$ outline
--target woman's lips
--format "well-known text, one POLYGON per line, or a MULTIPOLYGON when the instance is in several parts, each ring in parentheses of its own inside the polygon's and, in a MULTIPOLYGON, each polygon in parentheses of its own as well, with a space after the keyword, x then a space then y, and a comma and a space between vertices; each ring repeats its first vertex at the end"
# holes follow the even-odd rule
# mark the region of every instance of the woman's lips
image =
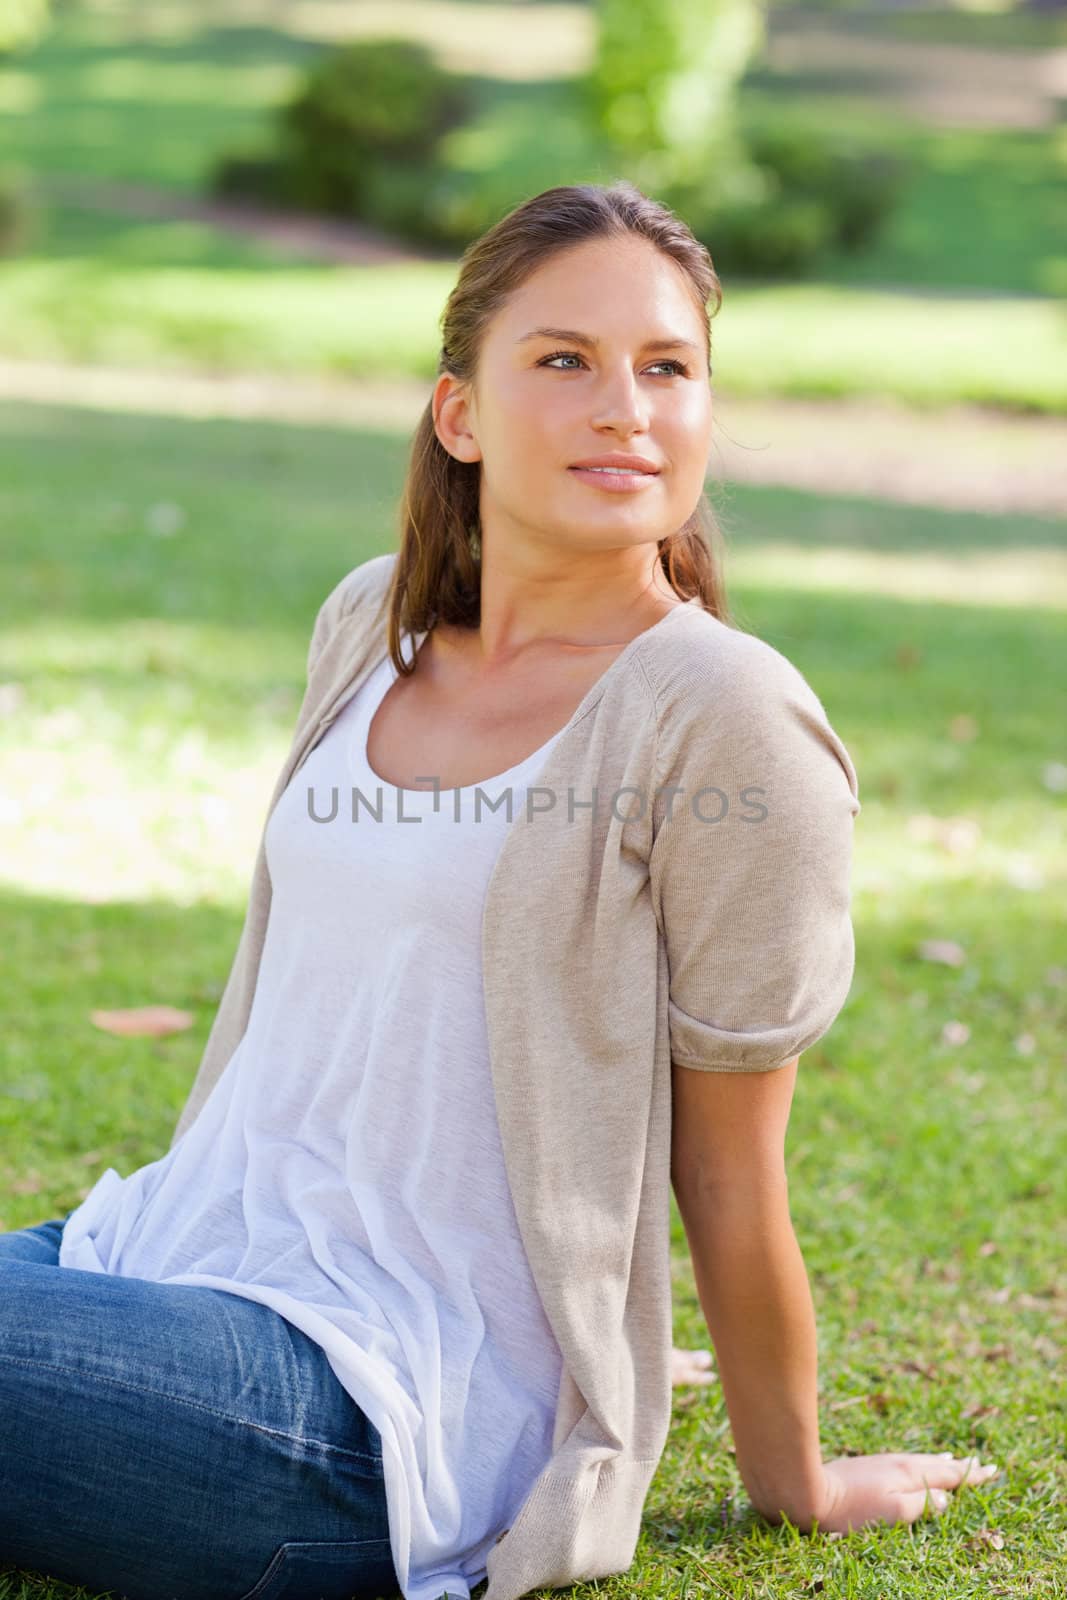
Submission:
POLYGON ((569 471, 582 481, 612 492, 636 492, 656 481, 660 474, 640 471, 607 471, 576 467, 570 467, 569 471))

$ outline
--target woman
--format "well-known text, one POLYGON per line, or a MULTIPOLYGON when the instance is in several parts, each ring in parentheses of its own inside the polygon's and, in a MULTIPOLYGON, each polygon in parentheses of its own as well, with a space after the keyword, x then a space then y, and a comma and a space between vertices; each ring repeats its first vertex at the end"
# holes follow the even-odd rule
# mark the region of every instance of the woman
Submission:
POLYGON ((858 786, 850 758, 805 679, 779 652, 728 622, 704 483, 712 437, 708 304, 720 295, 711 259, 678 218, 625 183, 552 189, 517 208, 469 250, 444 315, 440 374, 413 443, 398 550, 348 572, 318 611, 294 742, 269 806, 241 941, 196 1080, 166 1155, 123 1180, 110 1168, 74 1213, 0 1240, 6 1295, 0 1366, 6 1431, 20 1441, 0 1470, 0 1555, 83 1583, 143 1597, 465 1596, 488 1573, 487 1600, 627 1570, 670 1419, 669 1189, 674 1181, 734 1431, 738 1468, 759 1512, 825 1530, 916 1519, 934 1492, 955 1488, 978 1463, 899 1453, 821 1461, 811 1303, 785 1200, 781 1153, 799 1053, 826 1033, 848 994, 854 959, 848 876, 858 786))

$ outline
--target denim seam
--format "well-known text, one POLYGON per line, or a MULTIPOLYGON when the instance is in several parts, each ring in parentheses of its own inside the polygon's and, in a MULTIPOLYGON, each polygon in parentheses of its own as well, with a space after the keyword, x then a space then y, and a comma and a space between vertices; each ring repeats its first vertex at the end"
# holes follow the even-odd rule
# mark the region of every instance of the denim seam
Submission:
POLYGON ((111 1384, 133 1393, 147 1394, 172 1401, 271 1436, 301 1445, 310 1446, 381 1466, 381 1457, 372 1453, 358 1452, 322 1441, 304 1438, 262 1425, 249 1419, 223 1412, 202 1402, 112 1377, 107 1375, 30 1358, 23 1358, 0 1352, 0 1361, 20 1366, 67 1373, 76 1377, 90 1377, 94 1382, 111 1384))

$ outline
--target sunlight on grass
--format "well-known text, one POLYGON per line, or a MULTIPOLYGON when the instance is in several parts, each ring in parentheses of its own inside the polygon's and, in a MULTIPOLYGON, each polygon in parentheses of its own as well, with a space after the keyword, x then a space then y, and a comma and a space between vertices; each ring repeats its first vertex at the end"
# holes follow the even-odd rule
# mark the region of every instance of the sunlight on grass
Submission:
POLYGON ((1067 320, 1059 303, 1011 297, 970 297, 951 301, 940 295, 902 294, 813 284, 727 291, 722 311, 713 323, 714 371, 731 388, 747 392, 842 393, 846 391, 905 396, 915 404, 934 404, 957 398, 979 402, 1026 405, 1045 410, 1062 410, 1067 404, 1067 320))
POLYGON ((197 709, 204 695, 194 664, 230 656, 232 690, 255 659, 284 657, 286 641, 264 632, 243 643, 221 628, 153 621, 116 624, 103 630, 74 626, 6 631, 5 649, 35 693, 28 703, 17 697, 0 741, 0 881, 31 893, 103 901, 235 902, 246 889, 255 850, 254 820, 262 817, 288 745, 300 697, 298 687, 284 681, 249 695, 231 737, 197 722, 197 709))
POLYGON ((87 65, 80 77, 80 86, 87 99, 143 103, 149 81, 153 102, 215 106, 222 96, 231 104, 259 107, 265 101, 280 101, 290 92, 298 76, 296 68, 278 64, 254 63, 238 66, 231 62, 198 61, 161 63, 129 55, 87 65))
POLYGON ((63 721, 43 719, 28 731, 34 742, 32 759, 15 752, 4 759, 0 809, 0 882, 30 894, 74 898, 89 903, 166 901, 184 906, 195 902, 237 904, 247 888, 255 853, 252 819, 265 817, 267 801, 286 748, 282 739, 264 747, 252 767, 227 768, 194 732, 167 739, 156 754, 145 743, 137 760, 125 758, 122 749, 89 728, 75 709, 63 721), (59 731, 78 740, 76 751, 50 748, 47 741, 59 731))
MULTIPOLYGON (((380 266, 257 270, 153 267, 73 257, 64 260, 14 259, 0 277, 0 353, 10 356, 166 367, 431 377, 436 372, 440 317, 457 272, 453 261, 380 266)), ((828 396, 869 393, 929 406, 962 400, 1056 412, 1067 408, 1067 321, 1056 302, 1004 297, 959 300, 810 285, 730 289, 713 324, 713 381, 740 394, 828 396)))
POLYGON ((9 68, 0 71, 0 113, 7 115, 22 115, 36 111, 40 106, 44 97, 44 87, 40 80, 29 73, 9 68))
POLYGON ((737 580, 764 588, 785 587, 790 589, 900 597, 918 603, 1010 607, 1034 607, 1057 611, 1067 610, 1067 550, 1017 548, 944 553, 873 551, 853 549, 813 549, 808 545, 771 544, 761 547, 757 541, 749 543, 731 559, 732 570, 737 580))
POLYGON ((520 6, 512 4, 466 3, 462 0, 361 0, 359 7, 322 0, 292 0, 288 10, 288 27, 304 36, 328 40, 387 37, 409 38, 428 46, 447 70, 484 74, 515 81, 573 76, 586 70, 592 58, 595 42, 593 9, 585 5, 559 3, 543 4, 528 0, 520 6))
MULTIPOLYGON (((527 0, 520 6, 476 0, 378 0, 290 0, 282 7, 265 0, 219 0, 209 6, 186 0, 150 0, 136 11, 136 29, 154 38, 189 39, 207 27, 269 27, 300 40, 314 40, 327 44, 362 38, 408 38, 425 44, 449 70, 480 72, 518 80, 569 75, 585 70, 594 50, 594 19, 588 5, 553 0, 549 3, 527 0)), ((102 15, 122 17, 130 12, 129 0, 106 5, 97 0, 94 8, 102 15)))
POLYGON ((918 810, 901 816, 898 808, 867 796, 861 776, 860 793, 862 808, 857 830, 852 890, 860 902, 867 896, 878 902, 880 914, 894 921, 921 902, 924 891, 941 890, 953 884, 977 886, 1016 896, 1022 905, 1028 895, 1067 893, 1067 870, 1062 853, 1062 817, 1049 808, 1051 797, 1042 791, 1042 774, 1035 762, 1031 795, 945 817, 918 810))
POLYGON ((432 372, 439 335, 436 325, 456 273, 451 263, 345 269, 295 270, 284 266, 270 273, 224 270, 105 267, 90 258, 60 262, 14 261, 0 280, 0 346, 6 353, 191 368, 210 367, 237 370, 258 366, 278 371, 371 373, 389 371, 423 375, 432 372))

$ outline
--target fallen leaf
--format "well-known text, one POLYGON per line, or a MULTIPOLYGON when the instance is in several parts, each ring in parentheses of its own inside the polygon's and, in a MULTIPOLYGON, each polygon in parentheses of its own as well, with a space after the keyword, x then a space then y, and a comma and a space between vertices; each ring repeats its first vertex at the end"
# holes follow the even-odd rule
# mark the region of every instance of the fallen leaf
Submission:
POLYGON ((999 1550, 1004 1548, 1005 1541, 1002 1533, 995 1529, 983 1528, 976 1531, 966 1542, 971 1548, 978 1548, 987 1547, 999 1550))
POLYGON ((123 1036, 157 1036, 185 1030, 191 1026, 195 1019, 192 1013, 165 1005, 112 1010, 94 1010, 90 1012, 90 1019, 94 1025, 104 1031, 123 1036))
POLYGON ((672 1347, 671 1364, 671 1378, 672 1386, 691 1384, 705 1386, 717 1381, 717 1375, 711 1370, 712 1354, 710 1350, 704 1349, 691 1350, 672 1347))
POLYGON ((948 940, 927 940, 920 943, 918 950, 919 955, 922 960, 958 967, 965 965, 966 956, 964 950, 958 943, 948 940))

